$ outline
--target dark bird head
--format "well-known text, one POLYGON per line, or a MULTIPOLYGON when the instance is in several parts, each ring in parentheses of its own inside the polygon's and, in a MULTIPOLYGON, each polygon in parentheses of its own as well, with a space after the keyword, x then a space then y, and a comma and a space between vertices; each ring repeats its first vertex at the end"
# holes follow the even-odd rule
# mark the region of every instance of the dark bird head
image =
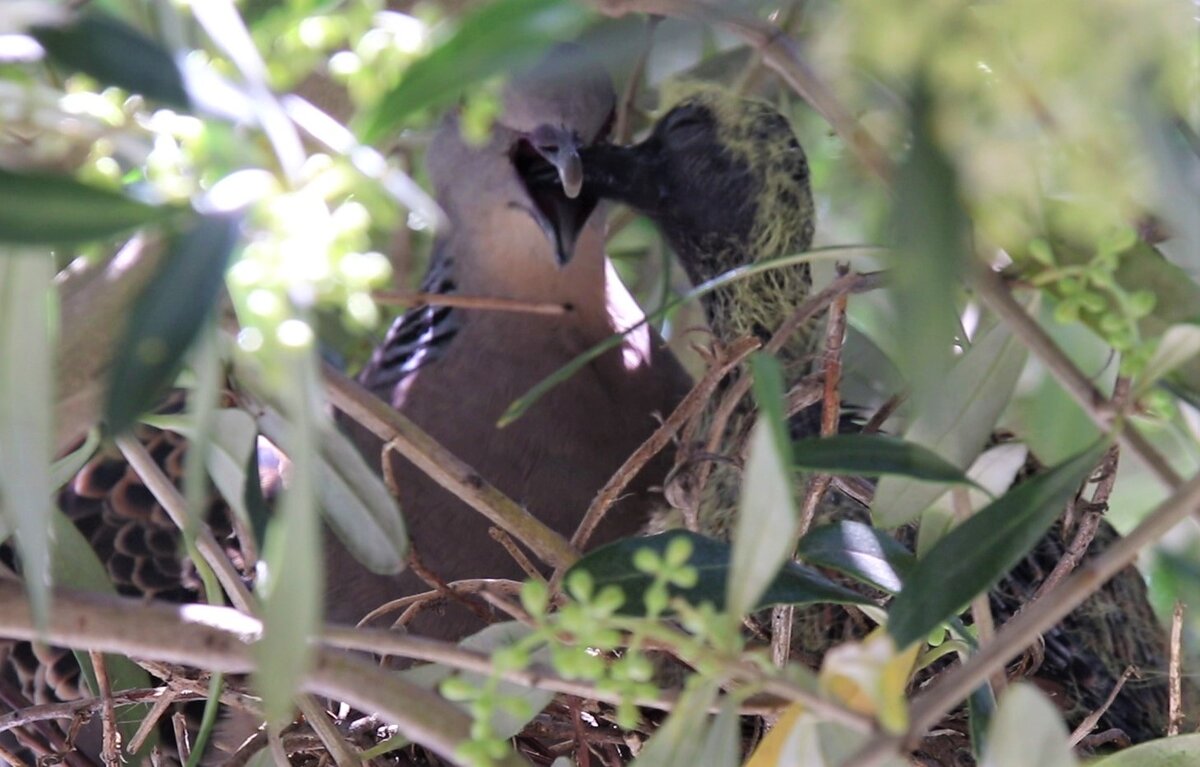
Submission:
MULTIPOLYGON (((766 102, 746 99, 712 86, 694 86, 667 111, 644 141, 628 148, 601 143, 581 151, 584 176, 583 193, 621 201, 655 221, 694 283, 701 283, 737 267, 808 250, 814 233, 814 212, 807 159, 786 118, 766 102)), ((807 264, 769 271, 714 292, 705 304, 715 331, 726 339, 748 334, 763 336, 776 328, 809 293, 811 280, 807 264)), ((553 184, 553 177, 543 168, 540 182, 553 184)))
POLYGON ((480 220, 482 212, 470 206, 497 199, 497 192, 507 206, 525 211, 547 236, 560 266, 571 260, 579 234, 599 201, 595 194, 582 192, 583 178, 581 151, 608 136, 614 112, 615 94, 610 76, 580 45, 562 44, 555 47, 534 66, 513 76, 502 93, 502 111, 496 120, 490 139, 482 146, 473 146, 461 136, 456 117, 451 117, 436 136, 429 152, 429 171, 442 203, 462 220, 480 220), (553 168, 554 184, 529 184, 528 176, 534 168, 553 168))

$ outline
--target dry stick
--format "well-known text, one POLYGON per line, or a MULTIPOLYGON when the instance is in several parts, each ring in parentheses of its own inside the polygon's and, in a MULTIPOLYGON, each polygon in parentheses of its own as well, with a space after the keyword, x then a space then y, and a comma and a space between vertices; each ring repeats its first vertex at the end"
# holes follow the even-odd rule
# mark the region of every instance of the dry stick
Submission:
POLYGON ((358 767, 361 762, 328 717, 323 707, 317 704, 311 696, 303 695, 298 697, 297 703, 299 709, 312 729, 333 759, 337 767, 358 767))
POLYGON ((1183 718, 1182 701, 1181 644, 1184 609, 1183 601, 1176 601, 1173 612, 1170 637, 1169 676, 1169 703, 1167 737, 1178 735, 1183 718))
POLYGON ((754 339, 740 339, 720 353, 716 362, 695 385, 658 429, 637 448, 599 491, 582 519, 571 540, 573 546, 582 550, 604 516, 632 480, 653 457, 659 453, 686 422, 704 408, 721 380, 760 345, 754 339))
POLYGON ((1098 709, 1088 714, 1075 730, 1070 734, 1069 743, 1071 747, 1077 746, 1095 728, 1099 721, 1113 704, 1116 698, 1134 671, 1134 666, 1128 666, 1116 682, 1106 699, 1098 709))
MULTIPOLYGON (((187 502, 154 460, 141 442, 127 434, 116 438, 116 443, 122 454, 175 524, 180 530, 189 529, 187 502)), ((197 549, 207 564, 211 567, 235 606, 245 612, 254 612, 258 602, 248 591, 241 578, 206 525, 198 522, 195 538, 197 549)))
MULTIPOLYGON (((233 609, 203 605, 172 606, 110 596, 55 590, 55 608, 44 630, 39 630, 22 586, 0 581, 0 636, 29 641, 43 641, 67 648, 83 648, 147 658, 233 674, 254 672, 253 645, 261 636, 261 622, 233 609)), ((469 737, 470 721, 466 714, 439 696, 393 674, 382 674, 370 662, 327 648, 317 648, 314 664, 301 681, 303 691, 343 701, 361 710, 375 711, 397 726, 402 735, 425 746, 446 759, 453 762, 458 746, 469 737)), ((500 764, 517 765, 523 762, 507 758, 500 764)))
POLYGON ((497 311, 555 316, 564 314, 569 310, 565 305, 557 303, 533 302, 502 297, 474 296, 451 294, 385 291, 372 292, 372 297, 378 304, 389 305, 416 306, 443 306, 466 309, 497 311))
POLYGON ((489 535, 502 546, 523 571, 528 579, 545 583, 545 579, 512 538, 501 529, 491 526, 488 530, 489 535))
MULTIPOLYGON (((982 302, 1005 321, 1013 331, 1046 366, 1063 387, 1082 407, 1096 425, 1105 433, 1113 433, 1116 409, 1095 387, 1087 377, 1014 299, 999 274, 985 267, 975 269, 974 286, 982 302)), ((1174 490, 1182 483, 1182 478, 1130 422, 1125 421, 1116 436, 1123 446, 1143 461, 1167 489, 1174 490)))
POLYGON ((10 751, 0 745, 0 760, 8 763, 12 767, 27 767, 26 763, 10 751))
POLYGON ((761 53, 767 66, 776 71, 793 90, 824 116, 831 126, 850 147, 862 164, 882 180, 888 180, 893 174, 892 163, 883 150, 837 99, 799 52, 794 42, 778 27, 741 14, 714 3, 697 0, 593 0, 593 4, 606 14, 620 16, 632 13, 643 13, 695 20, 725 28, 740 37, 761 53))
POLYGON ((120 750, 119 737, 115 723, 115 708, 112 697, 112 690, 105 659, 102 653, 89 649, 88 654, 96 679, 99 697, 101 701, 102 741, 101 760, 109 767, 114 767, 120 762, 120 750))
POLYGON ((188 739, 187 723, 186 716, 183 711, 176 711, 172 716, 172 722, 177 751, 180 759, 181 764, 186 764, 190 758, 190 751, 191 745, 188 739))
POLYGON ((1200 472, 1186 481, 1132 531, 1094 559, 1084 564, 1058 587, 1017 615, 999 629, 993 642, 983 646, 963 665, 953 668, 931 682, 924 692, 915 698, 910 709, 910 727, 904 735, 879 737, 867 745, 847 764, 856 767, 876 767, 884 762, 903 744, 916 741, 974 689, 988 675, 1001 668, 1046 630, 1065 617, 1118 573, 1135 561, 1140 551, 1158 541, 1177 524, 1200 509, 1200 472))
POLYGON ((127 746, 127 752, 133 754, 137 753, 146 739, 155 729, 161 719, 166 713, 169 707, 181 698, 175 690, 165 689, 153 705, 150 711, 141 721, 138 728, 127 746))
POLYGON ((417 425, 326 362, 322 370, 331 404, 368 429, 450 492, 529 548, 543 561, 555 567, 568 566, 578 559, 578 551, 554 531, 487 482, 469 466, 452 454, 417 425))

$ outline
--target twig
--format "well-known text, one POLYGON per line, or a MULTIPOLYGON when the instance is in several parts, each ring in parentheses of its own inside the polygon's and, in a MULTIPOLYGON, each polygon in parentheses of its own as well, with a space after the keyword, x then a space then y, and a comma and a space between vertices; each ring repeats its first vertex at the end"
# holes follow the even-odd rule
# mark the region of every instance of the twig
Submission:
MULTIPOLYGON (((141 442, 129 435, 116 437, 116 443, 122 454, 175 524, 181 530, 190 528, 186 501, 154 460, 141 442)), ((257 600, 252 596, 206 524, 198 522, 196 526, 196 546, 206 562, 213 570, 235 606, 247 613, 255 612, 257 600)))
POLYGON ((107 767, 114 767, 120 762, 120 736, 117 731, 115 721, 115 708, 112 697, 112 690, 105 659, 102 653, 89 649, 88 654, 96 679, 101 704, 102 740, 101 759, 107 767))
POLYGON ((879 432, 884 424, 895 412, 906 399, 905 395, 901 394, 897 394, 892 396, 885 402, 878 409, 871 417, 864 426, 862 430, 863 434, 870 434, 879 432))
POLYGON ((378 304, 412 306, 418 305, 443 306, 473 310, 497 311, 555 316, 565 314, 569 309, 565 305, 557 303, 533 302, 511 298, 452 294, 386 291, 374 291, 371 296, 378 304))
POLYGON ((823 116, 852 150, 863 165, 882 180, 887 181, 893 174, 892 163, 883 150, 837 99, 811 66, 800 54, 792 40, 776 26, 743 15, 724 6, 699 0, 591 0, 602 12, 614 16, 641 13, 696 20, 722 27, 736 34, 761 53, 767 66, 776 71, 791 88, 823 116))
POLYGON ((638 447, 598 492, 571 539, 571 544, 579 549, 583 548, 604 516, 632 480, 654 456, 659 453, 686 422, 705 407, 722 379, 760 345, 752 339, 740 339, 721 352, 715 365, 711 367, 655 432, 638 447))
POLYGON ((1102 717, 1112 705, 1128 680, 1135 670, 1133 666, 1129 666, 1123 672, 1114 685, 1108 696, 1098 709, 1088 714, 1075 730, 1070 735, 1069 742, 1072 747, 1078 745, 1097 725, 1102 717))
POLYGON ((186 764, 190 757, 190 745, 188 736, 186 715, 181 711, 176 711, 172 716, 172 722, 177 751, 180 759, 181 764, 186 764))
POLYGON ((501 545, 522 570, 528 579, 545 582, 545 578, 532 563, 511 537, 502 530, 496 527, 489 527, 488 534, 501 545))
POLYGON ((8 763, 12 767, 28 767, 27 764, 13 753, 0 744, 0 760, 8 763))
POLYGON ((298 702, 299 709, 338 767, 359 767, 360 761, 351 748, 330 721, 324 709, 310 696, 300 696, 298 702))
POLYGON ((149 735, 154 731, 162 717, 166 714, 168 708, 179 699, 179 695, 175 690, 165 689, 155 702, 151 709, 143 719, 127 746, 127 752, 133 754, 138 752, 149 735))
POLYGON ((349 417, 366 427, 384 442, 387 449, 394 449, 446 489, 525 545, 546 563, 557 567, 571 564, 578 559, 578 551, 557 533, 502 493, 410 420, 330 365, 325 363, 322 369, 330 402, 349 417))
POLYGON ((1183 601, 1177 601, 1174 607, 1170 634, 1169 677, 1169 701, 1167 737, 1178 735, 1183 719, 1182 699, 1181 644, 1184 611, 1183 601))
POLYGON ((1114 432, 1123 446, 1143 461, 1167 489, 1174 490, 1180 486, 1182 479, 1166 460, 1141 434, 1131 422, 1124 421, 1119 430, 1115 428, 1118 409, 1098 391, 1087 377, 1014 299, 999 274, 984 265, 975 270, 974 286, 981 301, 1005 321, 1036 357, 1040 359, 1068 393, 1077 401, 1095 424, 1106 433, 1114 432))
POLYGON ((889 758, 901 744, 915 741, 975 688, 981 680, 1002 667, 1046 630, 1062 619, 1137 558, 1139 552, 1159 539, 1200 507, 1200 473, 1188 480, 1126 536, 1119 539, 1101 555, 1084 564, 1058 587, 1000 628, 994 641, 984 646, 964 664, 951 669, 936 679, 913 701, 910 711, 910 726, 905 734, 880 736, 869 743, 846 764, 856 767, 877 767, 889 758))

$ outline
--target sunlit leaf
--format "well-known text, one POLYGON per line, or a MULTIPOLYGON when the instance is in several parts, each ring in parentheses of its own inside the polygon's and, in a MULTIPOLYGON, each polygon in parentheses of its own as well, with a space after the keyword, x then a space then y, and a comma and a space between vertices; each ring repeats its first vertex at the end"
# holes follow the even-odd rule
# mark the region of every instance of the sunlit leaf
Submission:
POLYGON ((1107 446, 1101 443, 1062 464, 1018 486, 965 521, 941 539, 917 565, 905 581, 903 589, 890 606, 888 628, 898 646, 905 646, 925 636, 938 625, 955 614, 975 596, 993 585, 1029 551, 1060 515, 1066 503, 1097 464, 1107 446))
POLYGON ((119 433, 129 428, 140 414, 149 410, 172 382, 185 354, 212 310, 222 286, 226 265, 237 238, 239 221, 235 216, 200 216, 192 227, 172 239, 163 264, 145 288, 131 311, 110 372, 105 417, 110 433, 119 433))
POLYGON ((973 484, 962 470, 951 464, 927 448, 898 438, 880 434, 845 434, 797 441, 793 445, 793 465, 800 468, 835 474, 868 476, 897 475, 922 480, 946 483, 973 484))
POLYGON ((115 192, 83 184, 69 177, 36 173, 21 173, 0 169, 0 243, 60 245, 108 238, 173 215, 177 212, 176 208, 147 205, 115 192))
MULTIPOLYGON (((1068 733, 1059 709, 1034 684, 1019 682, 1008 687, 1001 699, 993 720, 984 757, 979 767, 1076 767, 1078 760, 1074 757, 1068 739, 1068 733)), ((1140 761, 1135 763, 1141 767, 1149 763, 1140 761)))
MULTIPOLYGON (((983 334, 955 364, 943 383, 937 406, 924 409, 905 432, 904 440, 927 447, 954 466, 965 468, 982 452, 1001 413, 1007 405, 1027 357, 1027 349, 1001 324, 997 324, 983 334)), ((884 477, 878 485, 872 506, 872 517, 883 527, 893 527, 909 522, 946 490, 945 486, 903 478, 884 477)))
POLYGON ((771 357, 760 353, 752 357, 753 387, 760 414, 750 434, 747 463, 742 476, 741 496, 733 536, 733 550, 727 589, 727 607, 732 614, 740 616, 751 610, 792 553, 793 537, 798 517, 794 495, 794 482, 790 469, 790 449, 783 411, 783 384, 779 363, 771 357))
POLYGON ((1200 763, 1200 734, 1187 734, 1168 738, 1164 738, 1136 745, 1090 763, 1089 767, 1181 767, 1200 763))
MULTIPOLYGON (((645 614, 643 598, 655 577, 638 569, 634 564, 637 551, 647 548, 663 556, 671 540, 677 537, 687 537, 693 550, 687 564, 698 572, 696 583, 687 589, 673 584, 669 588, 670 593, 696 606, 707 601, 721 611, 726 606, 726 583, 729 577, 732 550, 729 544, 682 530, 675 530, 650 536, 624 539, 600 547, 588 553, 567 572, 566 580, 575 570, 584 570, 591 574, 597 591, 607 585, 619 586, 626 598, 620 611, 627 614, 645 614)), ((764 592, 751 607, 759 608, 775 604, 835 603, 848 604, 869 604, 870 600, 833 582, 813 569, 789 561, 774 573, 764 592)))
MULTIPOLYGON (((874 736, 825 721, 805 710, 801 704, 792 704, 782 715, 746 763, 744 767, 838 767, 848 762, 874 736)), ((893 755, 880 762, 880 767, 905 767, 909 761, 893 755)))
POLYGON ((32 33, 54 62, 69 69, 86 73, 106 85, 114 85, 170 105, 186 109, 189 101, 180 73, 169 53, 159 44, 132 27, 104 13, 88 12, 61 26, 41 26, 33 28, 32 33))
POLYGON ((899 653, 890 637, 881 629, 877 629, 861 642, 847 642, 831 648, 826 654, 818 677, 822 693, 841 702, 851 709, 874 718, 889 732, 900 733, 908 726, 908 709, 905 691, 921 644, 914 643, 899 653))
POLYGON ((376 142, 400 125, 404 119, 418 110, 443 106, 452 103, 468 88, 488 78, 522 69, 534 63, 552 43, 576 36, 592 15, 583 5, 567 0, 500 0, 476 8, 463 15, 455 32, 427 55, 411 64, 396 87, 383 96, 367 118, 362 133, 366 143, 376 142))
POLYGON ((50 253, 0 251, 0 520, 0 527, 14 531, 26 588, 37 620, 46 621, 50 604, 50 555, 49 517, 53 487, 49 468, 54 436, 52 414, 54 389, 52 325, 51 296, 54 265, 50 253))
POLYGON ((800 540, 796 553, 797 559, 810 565, 833 569, 882 590, 894 593, 900 590, 906 576, 916 564, 916 557, 901 544, 882 531, 862 523, 851 521, 843 521, 813 529, 800 540))

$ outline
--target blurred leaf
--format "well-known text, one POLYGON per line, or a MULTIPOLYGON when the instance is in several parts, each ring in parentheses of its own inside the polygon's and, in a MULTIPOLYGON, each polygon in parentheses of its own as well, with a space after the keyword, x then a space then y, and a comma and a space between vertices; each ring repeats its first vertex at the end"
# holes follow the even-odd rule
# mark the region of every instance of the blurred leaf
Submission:
POLYGON ((899 653, 890 637, 881 629, 876 629, 861 642, 845 642, 830 649, 825 656, 818 677, 821 691, 831 698, 838 700, 854 711, 873 717, 890 733, 902 733, 908 726, 908 708, 905 691, 921 645, 915 642, 899 653))
MULTIPOLYGON (((744 767, 838 767, 851 762, 852 758, 874 735, 853 730, 843 726, 822 721, 815 715, 805 710, 802 704, 794 704, 787 708, 776 724, 767 734, 746 763, 744 767)), ((878 767, 907 767, 909 761, 893 755, 880 763, 878 767)))
POLYGON ((1134 387, 1135 395, 1139 396, 1147 391, 1158 381, 1184 365, 1200 354, 1200 326, 1192 324, 1179 324, 1172 326, 1163 334, 1153 355, 1142 371, 1134 387))
POLYGON ((924 637, 938 625, 954 615, 976 595, 988 589, 1016 564, 1036 543, 1062 512, 1065 505, 1098 463, 1106 448, 1105 443, 1099 443, 1088 450, 1013 489, 953 529, 920 560, 889 608, 888 629, 899 647, 924 637))
POLYGON ((959 484, 975 484, 962 471, 925 447, 883 434, 846 434, 820 438, 805 439, 793 443, 793 466, 834 474, 867 476, 896 475, 923 480, 959 484))
MULTIPOLYGON (((494 736, 500 738, 513 738, 555 698, 555 693, 547 690, 501 681, 496 685, 495 694, 506 699, 519 699, 528 703, 529 717, 516 716, 509 708, 498 706, 492 709, 491 724, 494 736)), ((518 643, 532 633, 532 629, 518 622, 512 621, 490 625, 458 643, 460 647, 490 656, 501 649, 518 643)), ((469 681, 473 685, 483 689, 487 682, 487 676, 470 672, 456 672, 448 666, 437 664, 430 664, 404 670, 401 674, 408 680, 426 689, 435 690, 442 681, 454 675, 469 681)), ((548 663, 551 655, 544 645, 530 655, 531 663, 548 663)))
MULTIPOLYGON (((112 584, 107 570, 96 554, 91 544, 61 511, 54 509, 50 514, 52 549, 51 564, 52 578, 55 586, 95 593, 117 595, 117 590, 112 584)), ((112 692, 152 687, 149 673, 124 656, 105 654, 104 659, 112 692)), ((129 743, 143 719, 150 711, 150 704, 138 704, 118 708, 116 721, 123 743, 129 743)), ((76 650, 73 654, 79 664, 91 691, 95 696, 98 686, 89 653, 76 650)), ((139 754, 144 757, 157 742, 157 734, 152 733, 139 754)))
MULTIPOLYGON (((997 324, 983 334, 955 364, 942 383, 936 407, 925 408, 917 417, 903 435, 906 441, 927 447, 954 466, 965 468, 979 455, 1013 392, 1027 356, 1027 350, 1003 324, 997 324)), ((945 491, 945 486, 885 476, 878 485, 872 506, 872 517, 883 527, 891 528, 911 521, 945 491)))
MULTIPOLYGON (((1032 683, 1018 682, 1009 686, 1001 699, 992 723, 985 755, 979 767, 1075 767, 1078 763, 1068 741, 1068 732, 1059 709, 1032 683)), ((1148 763, 1138 761, 1137 766, 1144 767, 1148 763)))
POLYGON ((95 453, 101 442, 101 433, 99 428, 94 427, 88 430, 85 440, 81 445, 70 453, 54 462, 51 467, 51 486, 55 489, 61 488, 75 476, 95 453))
POLYGON ((720 690, 717 680, 696 675, 691 677, 668 718, 655 732, 632 763, 632 767, 694 767, 701 764, 709 764, 704 748, 706 740, 698 735, 705 732, 709 726, 708 710, 717 701, 720 690))
POLYGON ((1179 264, 1195 277, 1200 277, 1200 216, 1196 215, 1200 207, 1200 156, 1188 146, 1185 138, 1180 134, 1179 125, 1185 118, 1165 115, 1151 100, 1149 94, 1153 88, 1136 89, 1138 108, 1132 111, 1139 123, 1157 174, 1157 183, 1153 188, 1159 190, 1159 206, 1174 236, 1183 240, 1183 247, 1178 250, 1187 260, 1179 264))
MULTIPOLYGON (((343 434, 331 429, 323 432, 320 442, 317 469, 320 481, 315 488, 329 524, 355 558, 374 572, 385 574, 396 573, 403 569, 408 553, 408 541, 403 518, 395 500, 378 475, 373 472, 359 453, 343 434)), ((292 450, 286 426, 277 412, 268 409, 259 418, 265 436, 286 452, 292 450)))
POLYGON ((52 60, 69 69, 86 73, 105 85, 113 85, 181 109, 189 109, 189 101, 181 75, 171 56, 161 45, 125 23, 104 13, 86 12, 61 26, 37 26, 30 31, 45 49, 52 60))
POLYGON ((49 524, 53 489, 50 467, 54 434, 52 413, 55 385, 53 371, 54 343, 51 328, 58 323, 52 302, 54 260, 46 251, 22 253, 0 250, 0 521, 0 527, 14 531, 25 585, 37 623, 44 624, 50 605, 51 570, 49 524))
MULTIPOLYGON (((664 556, 668 544, 676 537, 686 537, 692 545, 692 553, 687 566, 697 569, 697 582, 689 588, 669 585, 670 595, 681 597, 694 606, 709 601, 718 611, 726 608, 726 583, 729 576, 732 550, 729 544, 683 530, 675 530, 650 536, 623 539, 597 548, 589 552, 567 571, 564 581, 577 569, 590 573, 598 591, 607 585, 617 585, 626 596, 620 612, 627 614, 645 614, 643 596, 655 577, 640 570, 634 564, 638 550, 648 549, 664 556)), ((774 573, 764 592, 746 611, 776 604, 836 603, 841 604, 871 604, 870 600, 833 582, 815 570, 789 561, 774 573)))
POLYGON ((90 241, 111 237, 149 223, 162 220, 176 213, 177 208, 152 206, 134 200, 118 193, 81 183, 70 177, 36 173, 19 173, 0 169, 0 242, 14 244, 40 244, 57 245, 90 241))
POLYGON ((575 37, 593 16, 583 5, 567 0, 499 0, 470 10, 463 15, 455 32, 431 52, 410 64, 396 87, 382 97, 366 118, 362 133, 365 144, 377 142, 399 126, 413 112, 426 108, 436 108, 452 103, 468 88, 496 75, 522 69, 534 63, 553 42, 575 37))
POLYGON ((810 565, 832 569, 890 593, 901 591, 904 579, 916 564, 916 557, 901 544, 882 531, 862 523, 851 521, 843 521, 813 529, 800 540, 796 554, 798 559, 810 565))
POLYGON ((937 389, 951 364, 953 344, 959 326, 956 310, 959 283, 971 252, 968 236, 969 222, 960 198, 956 168, 938 145, 934 134, 932 97, 927 83, 916 83, 911 108, 911 149, 897 171, 893 198, 895 202, 891 224, 897 244, 893 273, 899 337, 905 341, 904 353, 893 357, 910 386, 919 410, 938 405, 937 389))
POLYGON ((1200 734, 1188 734, 1168 738, 1164 738, 1136 745, 1090 763, 1088 767, 1183 767, 1200 763, 1200 734))
POLYGON ((792 556, 793 538, 798 518, 793 491, 794 481, 789 467, 791 463, 790 449, 783 407, 784 388, 779 363, 771 356, 757 352, 751 359, 754 393, 760 414, 750 434, 747 461, 742 477, 741 495, 733 535, 733 548, 727 588, 727 609, 738 618, 752 610, 781 567, 792 556))
POLYGON ((172 238, 165 259, 158 272, 145 287, 130 313, 122 339, 118 344, 109 377, 105 417, 109 433, 118 434, 128 429, 141 414, 153 408, 155 401, 171 384, 184 356, 214 306, 223 282, 226 265, 236 241, 240 222, 236 216, 203 215, 188 230, 172 238))

